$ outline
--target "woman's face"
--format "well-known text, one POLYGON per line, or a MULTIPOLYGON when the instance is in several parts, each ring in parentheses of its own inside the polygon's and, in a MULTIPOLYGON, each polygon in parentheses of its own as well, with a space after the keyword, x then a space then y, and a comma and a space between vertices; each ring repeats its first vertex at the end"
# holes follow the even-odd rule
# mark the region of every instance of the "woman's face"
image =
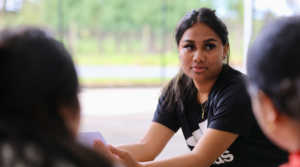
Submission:
POLYGON ((200 82, 217 78, 222 69, 222 65, 228 50, 228 44, 223 46, 222 42, 220 38, 207 24, 203 23, 195 23, 194 25, 186 30, 182 36, 179 43, 178 48, 182 68, 185 74, 194 80, 200 82))
POLYGON ((278 112, 273 103, 271 99, 265 94, 260 92, 257 96, 251 98, 252 102, 252 106, 254 113, 255 116, 262 130, 266 135, 269 139, 270 139, 276 144, 282 148, 291 152, 292 152, 296 151, 300 149, 300 144, 298 139, 299 133, 299 125, 294 123, 292 122, 294 122, 290 117, 285 115, 278 112))

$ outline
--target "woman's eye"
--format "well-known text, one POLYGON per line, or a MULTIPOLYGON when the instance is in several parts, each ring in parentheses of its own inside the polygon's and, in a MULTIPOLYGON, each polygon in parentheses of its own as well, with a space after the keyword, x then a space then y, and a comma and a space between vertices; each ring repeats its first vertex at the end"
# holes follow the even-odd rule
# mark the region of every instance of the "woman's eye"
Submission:
POLYGON ((194 49, 194 46, 192 45, 187 45, 183 47, 186 48, 190 50, 194 49))
POLYGON ((216 46, 212 44, 208 44, 204 47, 209 50, 210 50, 214 48, 216 46))

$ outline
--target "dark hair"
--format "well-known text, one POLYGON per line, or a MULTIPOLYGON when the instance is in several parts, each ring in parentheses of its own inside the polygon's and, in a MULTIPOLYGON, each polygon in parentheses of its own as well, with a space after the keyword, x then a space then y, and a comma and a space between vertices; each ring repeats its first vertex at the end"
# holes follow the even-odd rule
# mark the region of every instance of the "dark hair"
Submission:
MULTIPOLYGON (((181 67, 178 73, 163 89, 160 98, 164 97, 165 99, 163 103, 167 105, 167 110, 174 111, 175 107, 179 107, 180 111, 184 111, 184 106, 189 103, 194 101, 197 97, 197 90, 194 84, 192 79, 187 76, 183 71, 181 67)), ((221 39, 223 45, 229 44, 227 26, 215 15, 215 11, 208 8, 201 8, 198 10, 193 10, 187 14, 184 18, 182 18, 175 30, 175 38, 177 46, 178 46, 181 38, 185 31, 191 27, 196 23, 200 22, 201 23, 206 23, 210 28, 214 30, 221 39)), ((228 51, 228 55, 226 59, 226 64, 230 63, 229 62, 229 48, 228 51)))
POLYGON ((260 33, 249 52, 247 63, 247 72, 249 76, 249 92, 254 96, 258 89, 262 90, 266 94, 271 98, 276 108, 281 112, 293 118, 300 119, 300 64, 299 66, 300 58, 300 17, 291 17, 289 18, 285 18, 274 22, 266 26, 260 33))
POLYGON ((0 85, 1 89, 0 98, 0 144, 1 154, 5 149, 9 148, 14 155, 9 159, 0 159, 1 166, 13 166, 21 161, 24 166, 55 166, 55 163, 69 163, 81 166, 111 166, 109 161, 99 156, 95 153, 78 144, 67 128, 63 119, 59 112, 59 108, 62 103, 78 109, 79 106, 77 97, 78 85, 78 80, 74 65, 70 55, 65 49, 63 45, 48 35, 43 31, 36 28, 19 28, 11 30, 5 30, 0 33, 0 76, 1 80, 0 85), (28 154, 24 153, 28 149, 34 152, 39 158, 28 159, 28 154))

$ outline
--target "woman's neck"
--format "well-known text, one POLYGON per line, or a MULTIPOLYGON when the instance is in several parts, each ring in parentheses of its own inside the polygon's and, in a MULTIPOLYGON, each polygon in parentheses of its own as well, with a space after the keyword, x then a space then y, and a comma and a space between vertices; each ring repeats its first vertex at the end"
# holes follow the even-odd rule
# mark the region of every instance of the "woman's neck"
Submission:
POLYGON ((290 119, 288 122, 286 127, 284 128, 282 128, 282 130, 281 134, 283 134, 287 137, 289 141, 286 142, 288 142, 290 147, 288 149, 289 152, 300 152, 300 130, 299 132, 300 126, 300 124, 297 119, 297 121, 293 120, 295 119, 290 119))
POLYGON ((199 81, 193 80, 194 83, 198 91, 197 100, 198 103, 204 103, 208 98, 208 96, 212 88, 217 80, 218 77, 215 78, 210 80, 203 81, 199 81))

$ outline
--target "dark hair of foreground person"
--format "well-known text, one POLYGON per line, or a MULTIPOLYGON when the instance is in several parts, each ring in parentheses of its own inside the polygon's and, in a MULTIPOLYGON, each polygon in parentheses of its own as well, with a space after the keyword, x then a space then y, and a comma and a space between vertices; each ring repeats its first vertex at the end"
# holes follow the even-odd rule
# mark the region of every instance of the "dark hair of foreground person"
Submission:
POLYGON ((1 80, 0 85, 1 89, 0 98, 0 166, 6 167, 17 166, 28 166, 35 167, 39 166, 52 167, 66 166, 71 167, 81 166, 82 167, 93 166, 97 167, 104 166, 111 167, 112 163, 98 154, 76 143, 76 136, 80 113, 80 107, 77 96, 78 88, 78 81, 76 72, 71 57, 62 44, 57 41, 48 35, 43 31, 36 28, 19 28, 17 29, 0 31, 0 76, 1 80))
POLYGON ((253 110, 260 126, 266 135, 276 144, 290 153, 289 159, 289 163, 281 166, 282 167, 296 167, 300 166, 300 64, 300 17, 288 17, 274 22, 266 26, 260 33, 250 50, 247 62, 247 71, 249 75, 248 86, 248 90, 251 95, 253 110))

